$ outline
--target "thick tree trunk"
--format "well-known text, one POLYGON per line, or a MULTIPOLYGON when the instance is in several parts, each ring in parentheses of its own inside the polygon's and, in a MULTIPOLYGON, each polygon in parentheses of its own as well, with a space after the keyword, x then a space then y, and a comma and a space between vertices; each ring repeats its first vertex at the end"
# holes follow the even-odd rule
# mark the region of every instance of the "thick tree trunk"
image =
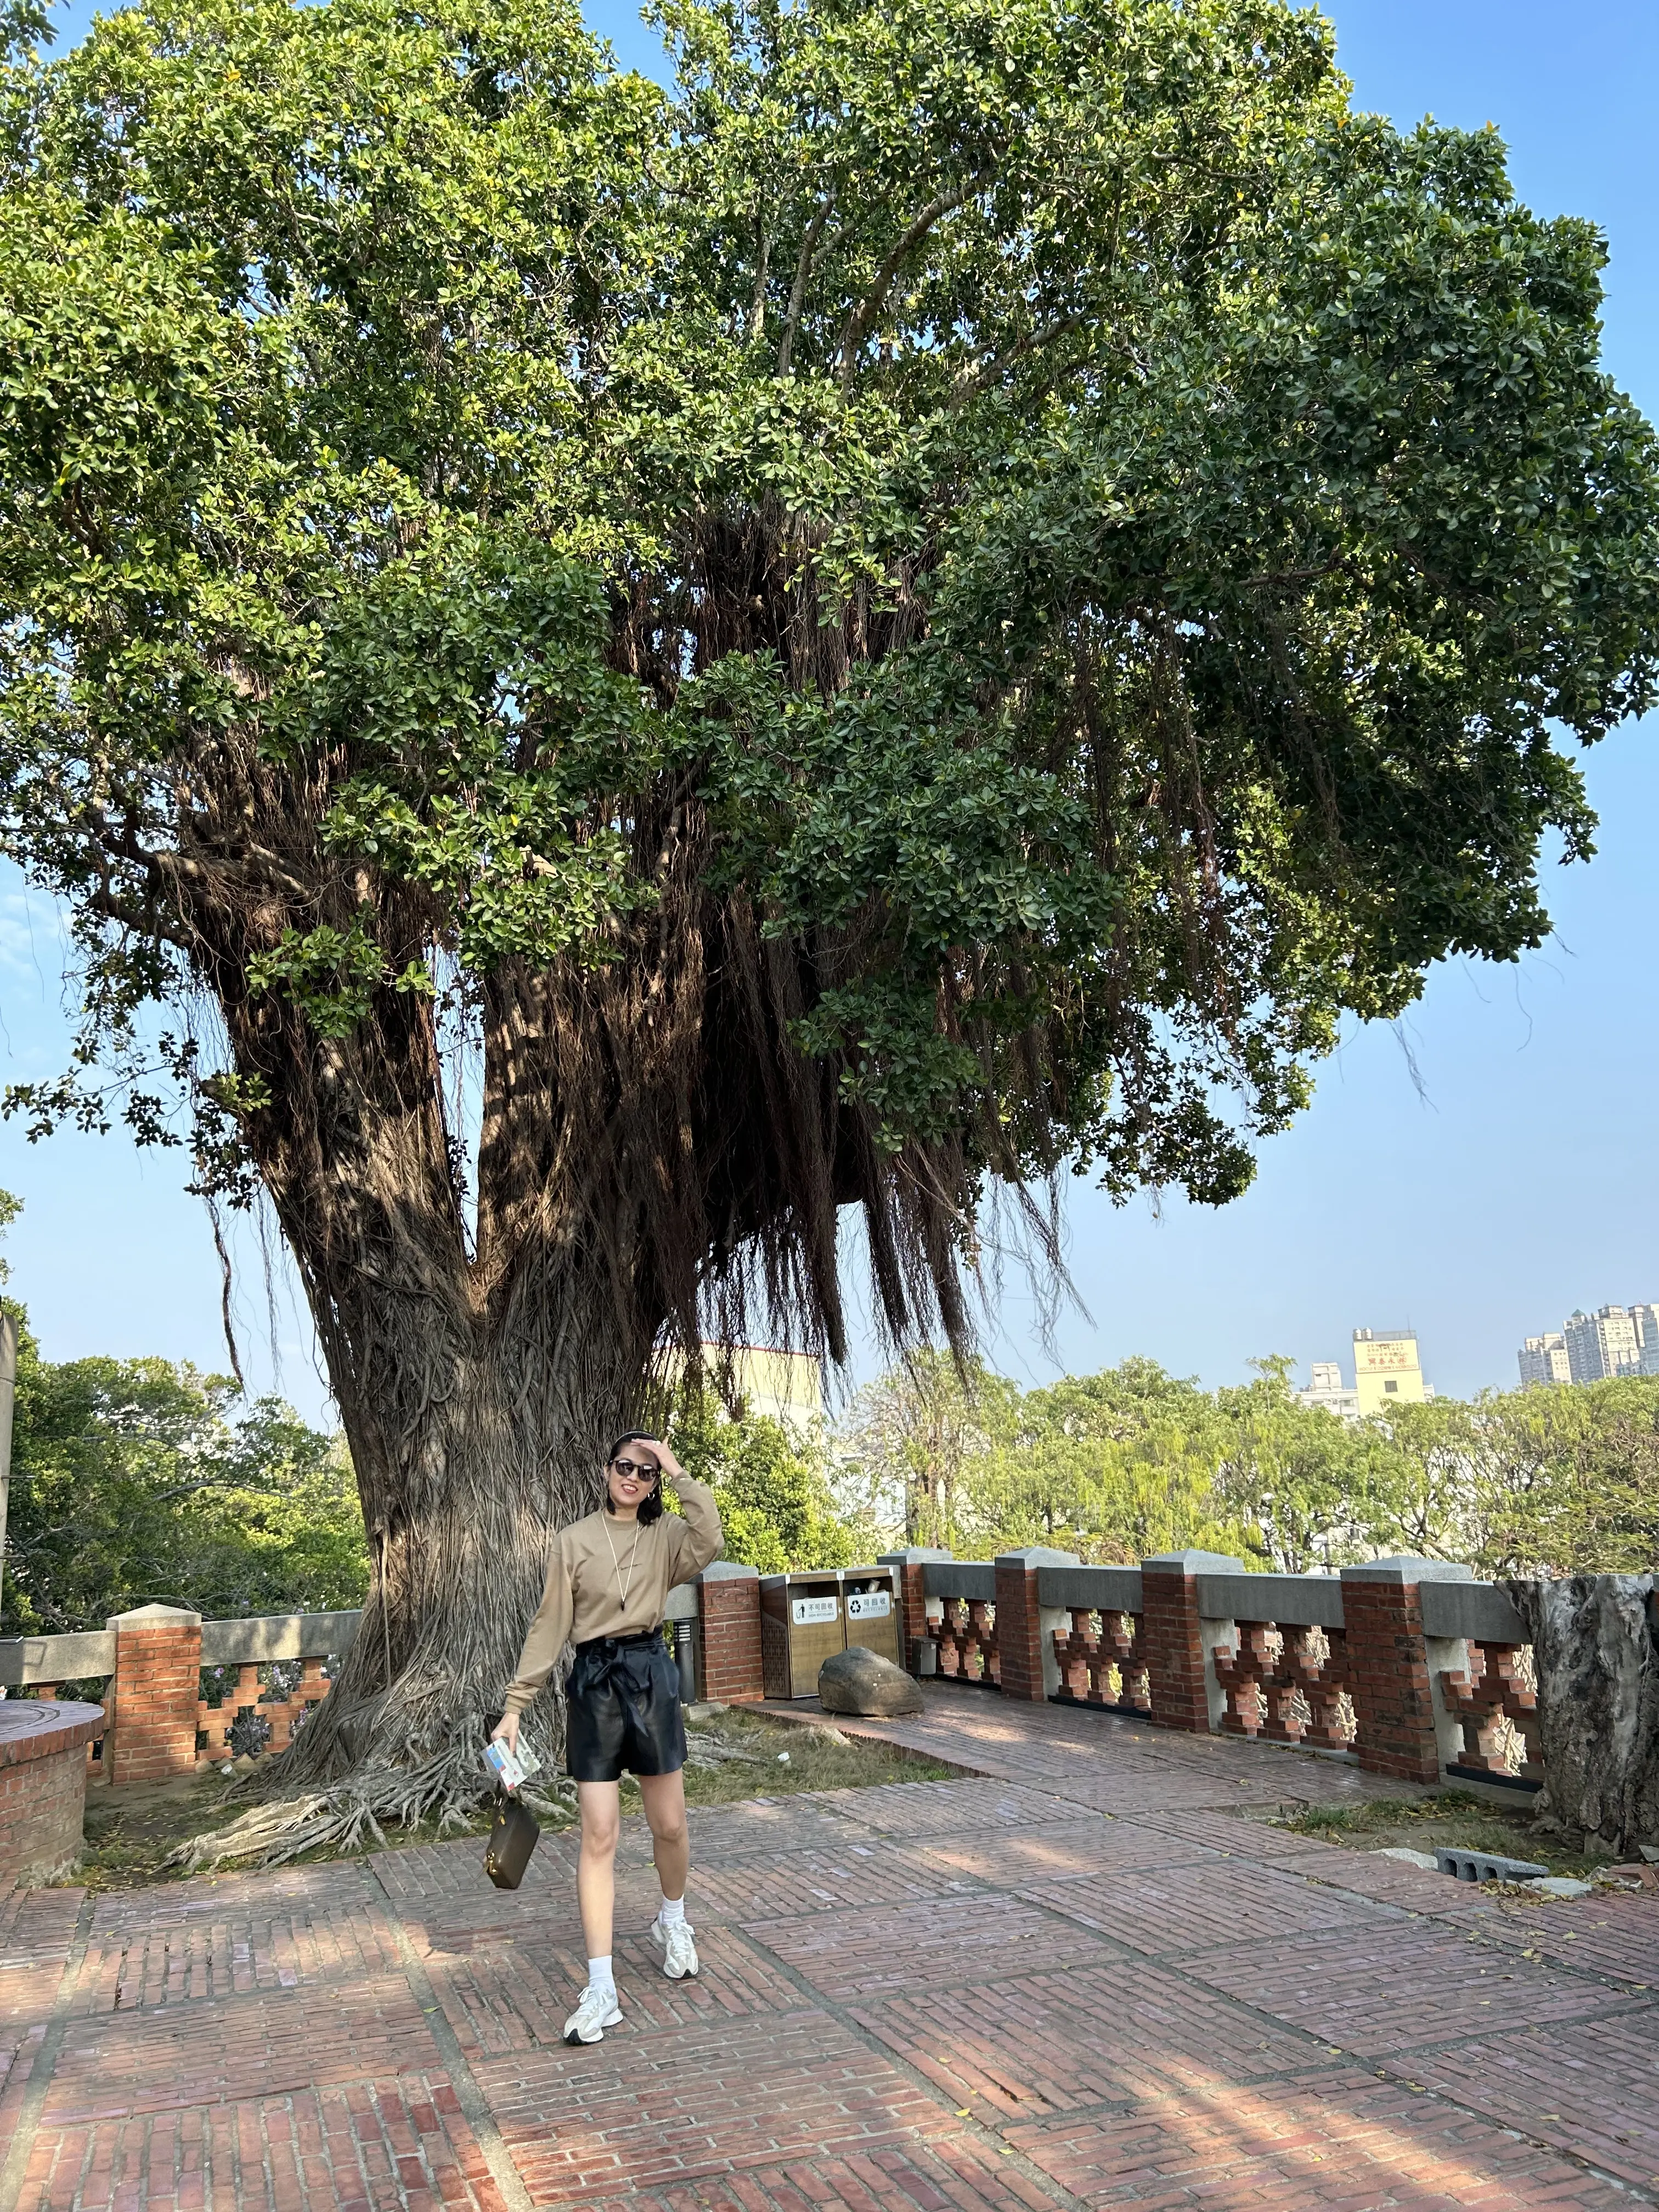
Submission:
MULTIPOLYGON (((434 1388, 415 1449, 388 1464, 385 1420, 347 1423, 365 1503, 374 1577, 356 1638, 331 1692, 270 1778, 285 1789, 324 1786, 390 1768, 425 1809, 465 1804, 488 1786, 481 1755, 540 1593, 551 1534, 597 1498, 603 1441, 630 1424, 651 1352, 650 1340, 630 1342, 578 1279, 549 1290, 546 1302, 563 1351, 556 1357, 539 1334, 474 1326, 476 1342, 458 1357, 433 1344, 430 1316, 421 1359, 434 1388), (434 1352, 448 1372, 431 1375, 434 1352)), ((562 1709, 552 1687, 527 1723, 545 1749, 562 1741, 562 1709)))
MULTIPOLYGON (((836 1255, 838 1207, 864 1204, 873 1279, 888 1324, 901 1336, 933 1312, 961 1340, 957 1236, 973 1182, 965 1147, 954 1139, 892 1158, 878 1142, 870 1109, 845 1097, 839 1066, 803 1058, 792 1031, 821 984, 817 954, 775 940, 745 902, 707 895, 708 824, 675 787, 629 812, 647 900, 611 933, 604 958, 499 962, 441 1012, 430 991, 405 987, 455 925, 429 894, 322 849, 323 790, 297 789, 262 755, 228 753, 222 791, 189 836, 206 854, 175 885, 197 973, 222 1013, 234 1074, 205 1093, 233 1128, 207 1123, 206 1186, 240 1191, 250 1167, 269 1196, 306 1291, 358 1477, 375 1579, 355 1644, 331 1696, 251 1787, 312 1806, 313 1826, 240 1832, 234 1851, 354 1835, 363 1820, 461 1811, 485 1793, 481 1746, 511 1675, 554 1529, 592 1508, 605 1442, 641 1416, 654 1347, 666 1328, 689 1350, 706 1324, 736 1341, 752 1315, 786 1328, 799 1321, 837 1358, 845 1347, 836 1255), (382 981, 362 1000, 257 979, 251 953, 293 975, 294 947, 325 926, 342 942, 371 927, 382 981), (467 1234, 465 1145, 449 1119, 442 1019, 477 1019, 483 1058, 474 1234, 467 1234), (222 855, 250 843, 282 863, 252 887, 222 855)), ((560 1717, 554 1696, 532 1723, 556 1749, 560 1717)))
MULTIPOLYGON (((549 987, 534 983, 486 1003, 484 1111, 476 1238, 468 1249, 460 1167, 444 1114, 442 1073, 430 1010, 419 1000, 387 991, 349 1039, 318 1038, 271 998, 238 1001, 222 983, 238 1066, 259 1079, 268 1099, 246 1119, 246 1137, 304 1285, 357 1476, 374 1577, 356 1638, 327 1699, 251 1785, 254 1795, 327 1798, 348 1819, 454 1814, 471 1808, 490 1786, 481 1757, 539 1595, 552 1532, 594 1504, 605 1442, 639 1418, 665 1305, 638 1237, 638 1170, 604 1146, 605 1087, 560 1085, 536 1026, 549 987)), ((545 1749, 562 1748, 562 1711, 553 1689, 530 1721, 545 1749)))
POLYGON ((1530 1632, 1537 1680, 1546 1781, 1539 1810, 1540 1823, 1554 1832, 1596 1838, 1620 1851, 1659 1843, 1659 1626, 1653 1576, 1603 1575, 1510 1583, 1508 1590, 1530 1632))

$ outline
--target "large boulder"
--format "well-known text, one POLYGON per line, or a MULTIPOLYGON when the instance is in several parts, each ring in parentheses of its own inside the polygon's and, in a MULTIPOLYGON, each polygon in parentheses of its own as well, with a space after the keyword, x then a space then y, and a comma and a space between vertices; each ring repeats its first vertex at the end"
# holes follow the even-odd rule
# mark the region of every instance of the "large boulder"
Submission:
POLYGON ((817 1680, 818 1699, 825 1711, 871 1717, 893 1717, 921 1712, 925 1705, 919 1685, 892 1662, 866 1647, 854 1646, 831 1656, 823 1663, 817 1680))

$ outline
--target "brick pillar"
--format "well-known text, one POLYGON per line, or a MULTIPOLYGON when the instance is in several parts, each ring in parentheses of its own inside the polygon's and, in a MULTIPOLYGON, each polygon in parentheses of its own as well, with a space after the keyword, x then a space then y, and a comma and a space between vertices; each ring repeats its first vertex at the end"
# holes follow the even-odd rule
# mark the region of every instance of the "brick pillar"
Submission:
POLYGON ((1142 1625, 1137 1648, 1147 1668, 1152 1725, 1195 1733, 1208 1733, 1212 1726, 1211 1680, 1199 1609, 1196 1578, 1200 1575, 1243 1573, 1241 1560, 1197 1550, 1150 1557, 1142 1561, 1142 1625))
POLYGON ((759 1575, 755 1568, 721 1560, 705 1569, 696 1579, 699 1589, 702 1651, 702 1697, 728 1703, 761 1700, 764 1693, 763 1680, 759 1575))
POLYGON ((1422 1622, 1420 1585, 1425 1580, 1469 1580, 1468 1567, 1395 1556, 1340 1570, 1350 1689, 1358 1723, 1355 1747, 1361 1769, 1417 1784, 1432 1784, 1439 1779, 1440 1765, 1432 1683, 1422 1622))
POLYGON ((924 1569, 928 1563, 952 1563, 954 1555, 949 1549, 912 1548, 878 1555, 876 1564, 892 1566, 897 1598, 902 1666, 909 1673, 917 1673, 917 1644, 927 1636, 927 1605, 924 1569))
POLYGON ((105 1763, 112 1785, 194 1775, 201 1652, 201 1617, 194 1612, 155 1603, 108 1620, 107 1627, 116 1634, 115 1723, 105 1742, 105 1763))
POLYGON ((994 1563, 997 1646, 1000 1656, 1001 1693, 1026 1701, 1043 1701, 1058 1684, 1058 1668, 1050 1640, 1046 1646, 1036 1582, 1039 1566, 1079 1565, 1079 1555, 1051 1547, 1035 1546, 997 1556, 994 1563))

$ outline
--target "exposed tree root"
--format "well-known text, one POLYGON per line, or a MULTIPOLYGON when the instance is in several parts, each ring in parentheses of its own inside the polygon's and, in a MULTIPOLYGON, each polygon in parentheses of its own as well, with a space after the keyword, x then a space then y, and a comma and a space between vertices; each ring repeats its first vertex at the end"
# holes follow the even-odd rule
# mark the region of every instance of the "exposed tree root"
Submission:
POLYGON ((706 1730, 688 1735, 687 1767, 714 1771, 725 1764, 735 1762, 764 1765, 769 1762, 761 1755, 738 1749, 706 1730))
MULTIPOLYGON (((224 1827, 190 1838, 170 1853, 167 1863, 193 1873, 234 1863, 251 1871, 275 1868, 318 1849, 345 1853, 366 1848, 370 1842, 388 1848, 387 1831, 435 1824, 439 1836, 465 1832, 494 1802, 494 1786, 447 1754, 418 1768, 368 1765, 332 1786, 254 1803, 224 1827)), ((566 1779, 538 1778, 519 1794, 544 1826, 565 1826, 576 1817, 575 1787, 566 1779)))
MULTIPOLYGON (((228 1826, 191 1838, 171 1852, 167 1863, 192 1873, 234 1863, 251 1871, 275 1868, 317 1850, 348 1853, 374 1844, 388 1847, 387 1830, 435 1826, 439 1836, 465 1832, 495 1802, 495 1784, 477 1768, 469 1733, 434 1758, 411 1765, 372 1762, 335 1781, 283 1790, 285 1767, 274 1760, 249 1776, 228 1794, 247 1805, 228 1826)), ((544 1826, 563 1827, 576 1819, 576 1785, 567 1778, 543 1773, 520 1790, 520 1797, 544 1826)), ((708 1771, 734 1762, 765 1765, 766 1759, 729 1743, 713 1729, 700 1728, 689 1732, 687 1765, 708 1771)))

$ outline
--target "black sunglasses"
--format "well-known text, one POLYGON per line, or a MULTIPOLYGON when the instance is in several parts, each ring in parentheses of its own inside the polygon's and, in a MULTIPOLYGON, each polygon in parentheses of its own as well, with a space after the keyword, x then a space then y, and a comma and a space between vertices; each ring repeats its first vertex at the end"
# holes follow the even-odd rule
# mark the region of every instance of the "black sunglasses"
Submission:
POLYGON ((655 1462, 643 1463, 619 1456, 611 1462, 612 1469, 624 1476, 643 1480, 654 1480, 660 1470, 655 1462))

